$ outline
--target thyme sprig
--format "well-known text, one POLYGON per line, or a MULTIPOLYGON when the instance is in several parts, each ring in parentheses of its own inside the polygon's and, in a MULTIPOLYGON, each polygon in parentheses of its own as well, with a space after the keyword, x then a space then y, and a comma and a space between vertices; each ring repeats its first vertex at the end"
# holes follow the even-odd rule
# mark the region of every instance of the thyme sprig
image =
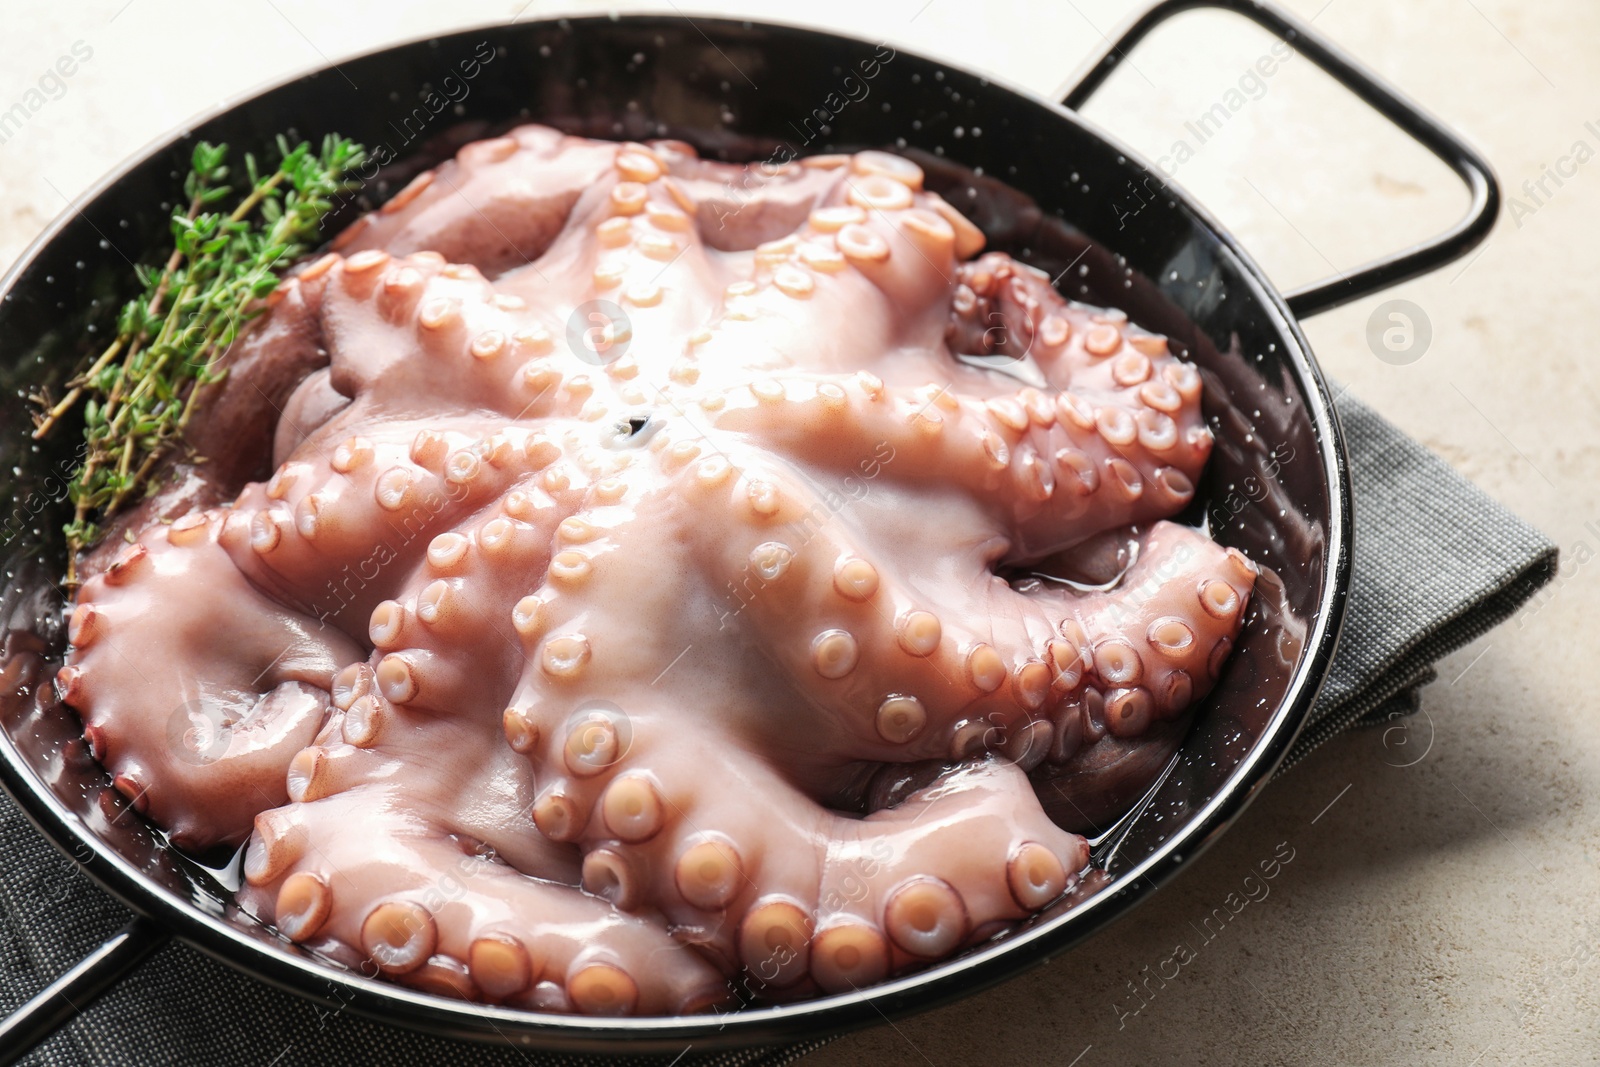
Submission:
POLYGON ((72 556, 98 538, 102 524, 149 487, 149 478, 159 461, 177 445, 210 386, 226 376, 221 361, 244 326, 263 311, 282 271, 320 243, 321 221, 335 207, 335 198, 355 185, 345 176, 364 159, 362 146, 330 134, 316 151, 305 141, 292 148, 282 135, 276 140, 281 162, 271 173, 262 174, 253 155, 243 156, 247 193, 236 194, 225 144, 198 143, 183 188, 186 206, 171 215, 173 249, 160 269, 136 267, 142 291, 120 310, 115 339, 73 380, 59 402, 40 401, 33 438, 45 437, 69 411, 82 402, 86 450, 68 489, 76 510, 65 531, 72 556))

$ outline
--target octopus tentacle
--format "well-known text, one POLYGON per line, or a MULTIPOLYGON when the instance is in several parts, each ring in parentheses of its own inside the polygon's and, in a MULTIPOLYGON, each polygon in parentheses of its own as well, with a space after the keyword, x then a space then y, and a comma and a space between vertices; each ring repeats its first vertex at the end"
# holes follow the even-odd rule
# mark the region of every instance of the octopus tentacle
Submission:
POLYGON ((564 887, 578 881, 576 857, 528 832, 524 816, 534 788, 526 763, 505 748, 485 767, 473 742, 481 715, 444 717, 388 701, 371 668, 356 668, 336 686, 335 702, 345 704, 315 744, 298 753, 288 771, 291 805, 259 816, 245 861, 247 885, 241 902, 276 925, 285 936, 430 990, 448 993, 444 977, 456 975, 457 995, 595 1014, 660 1013, 705 1006, 726 993, 714 971, 673 952, 663 931, 564 887), (503 804, 463 810, 451 803, 458 791, 506 793, 503 804))
POLYGON ((510 690, 522 668, 523 650, 511 612, 521 592, 514 587, 495 583, 494 576, 507 570, 537 572, 551 565, 550 518, 538 525, 493 513, 463 532, 446 532, 433 539, 408 588, 374 608, 367 633, 375 651, 374 675, 378 687, 389 701, 439 713, 451 713, 463 707, 488 702, 510 690), (465 647, 475 649, 470 661, 459 656, 456 650, 465 647))
POLYGON ((424 250, 436 252, 453 262, 470 264, 493 276, 540 258, 561 230, 574 206, 611 168, 616 152, 614 146, 566 137, 548 128, 522 127, 505 136, 463 146, 454 159, 420 175, 376 213, 370 215, 336 240, 336 247, 348 253, 378 248, 400 256, 424 250))
POLYGON ((398 568, 423 556, 437 534, 450 529, 478 506, 506 492, 516 480, 547 464, 539 439, 526 431, 478 436, 475 422, 391 420, 376 430, 356 422, 347 436, 338 417, 312 439, 307 456, 284 463, 267 482, 247 485, 225 517, 219 539, 237 567, 263 588, 277 590, 321 617, 334 617, 350 632, 364 632, 367 616, 398 568), (359 561, 358 574, 351 575, 351 560, 359 561))
POLYGON ((958 484, 986 503, 1005 521, 1014 559, 1035 559, 1081 543, 1099 532, 1170 515, 1188 505, 1211 445, 1209 432, 1190 438, 1178 432, 1180 426, 1199 427, 1197 405, 1179 423, 1164 415, 1159 436, 1141 435, 1141 424, 1114 406, 1096 408, 1065 392, 1053 403, 1031 388, 981 401, 956 395, 934 382, 914 390, 887 387, 874 375, 836 379, 799 378, 766 380, 720 393, 712 418, 716 427, 752 435, 786 450, 806 445, 818 461, 848 472, 877 456, 892 455, 905 479, 958 484))
POLYGON ((544 765, 569 776, 574 806, 584 809, 581 823, 562 826, 562 836, 583 846, 582 887, 626 910, 659 908, 684 940, 725 970, 777 991, 811 977, 828 992, 868 983, 914 960, 946 955, 989 924, 1023 917, 1061 895, 1088 860, 1086 844, 1045 819, 1021 771, 1000 762, 968 766, 864 820, 830 813, 799 790, 773 785, 774 769, 720 740, 715 731, 685 729, 656 709, 633 709, 625 749, 601 717, 571 723, 569 734, 553 738, 544 765), (1007 881, 991 874, 1010 869, 1007 881))
POLYGON ((84 582, 72 621, 73 662, 61 672, 62 697, 82 715, 95 756, 113 773, 115 786, 138 810, 159 821, 183 845, 198 848, 244 840, 255 812, 286 802, 285 773, 291 759, 322 727, 327 710, 327 689, 339 666, 362 654, 356 644, 308 616, 283 607, 246 582, 218 540, 225 520, 216 514, 196 513, 167 526, 154 525, 124 549, 107 571, 84 582), (219 604, 233 623, 225 628, 196 604, 219 604))
POLYGON ((563 321, 531 311, 522 299, 497 291, 474 269, 421 253, 397 261, 380 252, 370 251, 355 254, 329 273, 329 295, 323 300, 323 318, 333 354, 330 365, 331 385, 346 396, 364 395, 365 403, 405 411, 409 398, 425 390, 438 403, 465 411, 494 410, 511 417, 555 413, 576 415, 583 405, 569 387, 577 369, 554 358, 563 321))
POLYGON ((671 938, 648 921, 627 916, 602 900, 521 873, 469 841, 442 835, 439 829, 359 787, 263 817, 241 903, 275 923, 285 936, 346 959, 354 953, 363 966, 434 992, 452 993, 440 978, 457 975, 454 995, 524 1006, 606 1015, 671 1014, 725 998, 722 977, 694 956, 673 951, 671 938), (280 842, 298 836, 305 841, 299 850, 280 842))
POLYGON ((1125 739, 1141 736, 1154 725, 1178 717, 1211 689, 1242 628, 1257 570, 1240 552, 1225 549, 1189 528, 1158 522, 1140 542, 1139 557, 1114 590, 1079 597, 1038 587, 1017 595, 1053 605, 1076 599, 1049 645, 1050 660, 1058 671, 1054 685, 1058 700, 1051 715, 1056 731, 1050 758, 1057 763, 1074 754, 1073 737, 1090 744, 1106 734, 1125 739), (1081 715, 1081 733, 1070 720, 1081 715))
MULTIPOLYGON (((1181 712, 1210 687, 1213 655, 1225 656, 1241 626, 1255 572, 1247 562, 1186 528, 1160 522, 1139 542, 1139 559, 1114 591, 1088 596, 1037 582, 1024 594, 989 572, 977 514, 970 516, 974 553, 966 560, 950 559, 958 580, 934 582, 885 561, 879 546, 850 535, 854 517, 791 491, 772 515, 755 519, 736 488, 723 497, 731 521, 715 525, 704 551, 714 553, 716 572, 738 599, 740 616, 796 684, 806 684, 833 721, 829 735, 840 748, 819 751, 810 759, 855 758, 889 761, 959 759, 1013 742, 1036 762, 1061 730, 1065 746, 1073 725, 1049 724, 1043 709, 1071 697, 1073 715, 1086 698, 1119 737, 1138 736, 1153 721, 1181 712), (1102 707, 1083 693, 1092 681, 1109 703, 1102 707)), ((948 507, 941 537, 961 536, 958 513, 948 507)), ((921 548, 902 530, 899 548, 921 548)))
POLYGON ((716 374, 707 384, 739 380, 739 374, 791 365, 840 370, 880 361, 886 353, 937 346, 943 331, 961 243, 947 216, 955 214, 934 194, 921 191, 921 172, 892 178, 880 173, 859 174, 841 168, 834 186, 811 213, 804 228, 755 248, 750 274, 728 287, 720 314, 694 352, 704 366, 738 369, 716 374), (830 328, 845 319, 852 325, 846 332, 830 328))
POLYGON ((679 205, 694 218, 706 244, 722 252, 750 251, 762 243, 787 237, 806 221, 807 215, 837 182, 837 170, 849 160, 833 156, 830 166, 819 165, 817 156, 794 164, 772 164, 743 168, 735 175, 723 165, 699 158, 692 146, 675 141, 653 141, 649 146, 666 165, 668 176, 665 183, 679 205))

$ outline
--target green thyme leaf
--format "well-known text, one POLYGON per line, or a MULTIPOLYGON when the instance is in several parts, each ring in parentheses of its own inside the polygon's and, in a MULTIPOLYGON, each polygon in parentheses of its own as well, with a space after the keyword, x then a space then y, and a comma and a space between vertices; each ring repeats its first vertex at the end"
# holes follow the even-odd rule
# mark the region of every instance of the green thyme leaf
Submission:
POLYGON ((238 199, 228 182, 227 145, 199 142, 191 152, 191 169, 182 184, 187 207, 172 211, 172 250, 162 267, 135 266, 140 292, 117 314, 117 337, 72 383, 68 395, 36 416, 35 438, 43 438, 81 399, 84 416, 85 457, 68 487, 76 511, 65 529, 72 555, 96 541, 106 520, 155 487, 148 481, 159 460, 178 445, 208 386, 226 376, 219 364, 244 324, 257 316, 285 270, 320 243, 320 225, 339 195, 355 186, 346 175, 364 159, 363 147, 337 135, 325 136, 317 152, 305 141, 292 148, 281 134, 276 140, 280 163, 265 175, 251 153, 243 158, 249 193, 238 199))

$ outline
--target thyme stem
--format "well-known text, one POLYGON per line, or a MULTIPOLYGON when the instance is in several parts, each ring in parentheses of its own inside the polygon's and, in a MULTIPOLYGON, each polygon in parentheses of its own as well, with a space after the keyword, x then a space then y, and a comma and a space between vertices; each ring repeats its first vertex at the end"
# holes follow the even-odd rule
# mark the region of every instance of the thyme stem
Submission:
POLYGON ((269 173, 259 174, 255 157, 244 155, 245 193, 229 211, 223 205, 234 198, 226 145, 197 144, 183 189, 188 209, 171 215, 172 248, 159 271, 136 267, 143 290, 120 310, 115 339, 74 379, 59 403, 41 399, 33 438, 47 437, 70 412, 82 406, 86 451, 68 487, 75 514, 65 529, 70 550, 69 581, 74 575, 76 554, 98 539, 102 524, 147 491, 161 460, 177 446, 210 385, 227 375, 221 365, 242 329, 262 312, 283 268, 319 244, 322 220, 334 207, 334 197, 352 187, 345 175, 363 159, 363 148, 345 139, 329 135, 316 152, 308 142, 293 147, 281 136, 277 142, 279 165, 269 173))

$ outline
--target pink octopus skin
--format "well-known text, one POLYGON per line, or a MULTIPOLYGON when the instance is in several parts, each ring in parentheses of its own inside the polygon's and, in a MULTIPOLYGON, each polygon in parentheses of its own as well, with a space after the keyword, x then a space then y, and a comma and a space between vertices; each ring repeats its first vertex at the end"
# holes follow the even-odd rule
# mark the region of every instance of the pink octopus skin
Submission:
POLYGON ((274 474, 219 504, 190 492, 81 587, 59 686, 121 794, 186 848, 247 844, 241 905, 314 951, 446 995, 560 1012, 677 1014, 748 997, 777 1000, 851 989, 947 956, 1060 898, 1087 867, 1087 842, 1046 817, 1027 774, 1167 735, 1214 682, 1242 625, 1256 568, 1195 530, 1162 520, 1187 506, 1210 449, 1196 371, 1114 313, 1065 303, 1038 272, 982 248, 982 233, 923 186, 915 164, 883 153, 817 158, 762 174, 697 160, 681 143, 610 145, 531 126, 474 146, 416 181, 280 287, 256 344, 278 345, 303 378, 277 423, 274 474), (1138 559, 1107 591, 998 577, 1130 528, 1138 559), (568 318, 596 297, 617 302, 631 323, 569 347, 568 318), (953 357, 1014 355, 1036 384, 953 357))

